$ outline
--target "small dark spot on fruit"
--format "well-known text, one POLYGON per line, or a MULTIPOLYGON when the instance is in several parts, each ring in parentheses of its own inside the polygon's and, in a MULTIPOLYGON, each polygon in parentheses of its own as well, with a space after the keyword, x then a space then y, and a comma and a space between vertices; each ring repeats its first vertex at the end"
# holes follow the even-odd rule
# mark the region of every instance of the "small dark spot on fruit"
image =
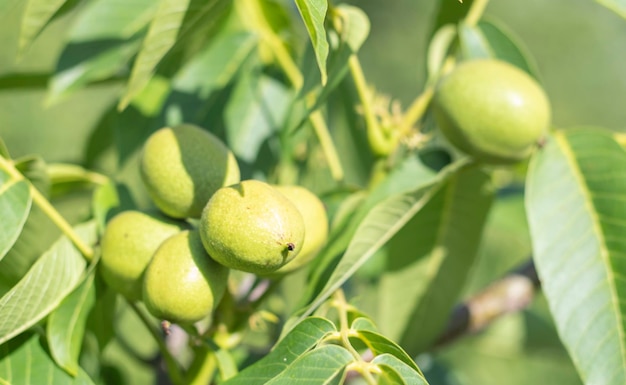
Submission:
POLYGON ((287 247, 289 251, 293 251, 295 249, 295 245, 293 243, 289 243, 288 242, 287 247))

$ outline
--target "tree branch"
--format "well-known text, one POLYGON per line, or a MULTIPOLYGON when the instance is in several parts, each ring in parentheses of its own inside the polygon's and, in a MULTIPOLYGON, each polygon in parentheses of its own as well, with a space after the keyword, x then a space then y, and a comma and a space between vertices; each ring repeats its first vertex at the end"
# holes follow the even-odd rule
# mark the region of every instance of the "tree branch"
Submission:
POLYGON ((453 310, 445 330, 435 342, 435 347, 439 347, 455 340, 466 334, 477 332, 487 326, 496 319, 506 314, 519 311, 527 307, 531 302, 535 293, 540 287, 539 279, 533 261, 530 259, 506 275, 463 303, 457 305, 453 310))

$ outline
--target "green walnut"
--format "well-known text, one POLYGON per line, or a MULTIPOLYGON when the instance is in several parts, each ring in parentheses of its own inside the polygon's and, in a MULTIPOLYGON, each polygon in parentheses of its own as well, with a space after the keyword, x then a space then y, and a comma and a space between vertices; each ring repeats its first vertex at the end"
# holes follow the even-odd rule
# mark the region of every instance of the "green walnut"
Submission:
POLYGON ((102 254, 100 264, 101 274, 108 285, 132 301, 136 301, 142 299, 142 276, 155 251, 165 239, 181 231, 184 225, 163 217, 162 215, 152 214, 136 211, 125 211, 112 218, 107 225, 101 243, 102 254))
POLYGON ((277 270, 295 257, 302 250, 305 233, 304 220, 295 205, 276 189, 264 182, 253 180, 247 180, 235 185, 225 187, 217 191, 209 201, 203 211, 199 227, 202 241, 209 255, 218 262, 230 268, 258 274, 270 273, 277 270))
POLYGON ((434 116, 439 127, 447 139, 458 148, 481 162, 492 164, 502 164, 513 163, 527 158, 546 133, 550 124, 551 114, 549 101, 544 91, 534 79, 518 68, 505 62, 489 59, 481 59, 462 63, 440 81, 436 89, 433 100, 434 116))
POLYGON ((240 182, 240 171, 234 155, 216 136, 194 125, 185 124, 170 128, 162 128, 151 135, 144 146, 140 162, 141 176, 150 196, 158 208, 167 215, 176 218, 199 218, 204 207, 214 192, 221 187, 240 182))
POLYGON ((304 220, 305 234, 304 242, 302 248, 296 257, 273 273, 272 276, 280 276, 296 270, 304 266, 313 260, 317 255, 320 250, 325 244, 328 238, 328 218, 325 206, 319 198, 306 188, 299 186, 276 186, 275 188, 292 202, 299 210, 304 220))
POLYGON ((207 254, 201 242, 198 232, 189 230, 177 234, 169 238, 158 248, 146 270, 143 284, 143 299, 147 308, 155 317, 176 323, 187 324, 196 322, 210 315, 223 296, 226 288, 228 277, 228 269, 212 260, 207 254))

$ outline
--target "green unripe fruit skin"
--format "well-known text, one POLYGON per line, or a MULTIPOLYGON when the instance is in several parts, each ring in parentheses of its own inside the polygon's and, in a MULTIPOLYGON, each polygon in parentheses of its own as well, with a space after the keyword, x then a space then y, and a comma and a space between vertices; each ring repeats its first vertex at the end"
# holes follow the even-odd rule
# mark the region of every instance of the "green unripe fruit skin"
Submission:
POLYGON ((328 219, 326 209, 324 205, 318 197, 307 189, 300 186, 275 186, 275 188, 291 201, 298 209, 302 215, 304 221, 305 233, 304 242, 302 248, 298 254, 294 259, 270 275, 273 276, 281 276, 296 270, 304 266, 313 260, 317 255, 320 250, 325 244, 328 238, 328 219))
POLYGON ((125 211, 112 218, 107 225, 101 242, 102 252, 100 267, 103 278, 108 285, 132 301, 136 301, 142 299, 142 278, 145 270, 156 250, 164 240, 181 231, 184 226, 161 216, 135 211, 125 211))
POLYGON ((155 317, 176 323, 187 324, 196 322, 210 315, 223 296, 226 288, 228 276, 228 269, 212 260, 205 251, 197 231, 184 231, 169 238, 158 248, 145 273, 143 291, 143 299, 147 308, 155 317))
POLYGON ((545 134, 550 123, 551 115, 550 105, 546 94, 536 81, 523 71, 512 65, 498 60, 485 59, 465 62, 459 65, 438 84, 433 100, 434 114, 439 127, 448 140, 459 149, 484 163, 499 164, 513 163, 527 158, 545 134))
POLYGON ((293 259, 302 249, 305 232, 303 217, 293 203, 275 189, 266 183, 254 180, 248 180, 232 186, 225 187, 217 191, 209 201, 202 214, 199 228, 203 244, 210 256, 223 265, 235 269, 258 274, 271 273, 293 259))
POLYGON ((194 125, 185 124, 170 128, 162 128, 151 135, 144 146, 140 162, 141 176, 150 196, 158 208, 167 215, 176 218, 199 218, 204 207, 214 192, 221 187, 240 182, 240 171, 234 155, 216 136, 194 125))

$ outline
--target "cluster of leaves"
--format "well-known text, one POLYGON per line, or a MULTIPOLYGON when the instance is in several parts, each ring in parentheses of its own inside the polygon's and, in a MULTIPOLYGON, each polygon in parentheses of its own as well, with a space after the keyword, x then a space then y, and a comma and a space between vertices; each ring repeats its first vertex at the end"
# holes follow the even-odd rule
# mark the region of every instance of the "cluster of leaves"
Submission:
MULTIPOLYGON (((369 33, 369 18, 357 7, 320 0, 296 0, 294 4, 270 0, 52 1, 25 1, 19 45, 20 56, 54 19, 70 12, 76 17, 54 72, 49 76, 47 103, 56 103, 76 91, 106 82, 119 85, 119 99, 93 129, 82 167, 46 163, 36 156, 12 160, 4 144, 0 143, 0 383, 145 383, 153 376, 154 356, 169 358, 168 373, 174 382, 208 382, 217 376, 224 384, 343 383, 355 371, 371 384, 425 384, 447 365, 445 356, 424 376, 412 358, 431 350, 476 266, 480 240, 491 210, 508 191, 523 201, 532 241, 532 253, 559 336, 584 383, 626 384, 626 341, 623 270, 626 244, 623 240, 626 154, 612 133, 594 127, 554 131, 527 165, 504 171, 506 182, 498 182, 497 173, 463 158, 438 137, 427 107, 440 72, 458 60, 492 57, 507 61, 539 78, 533 62, 507 30, 495 22, 480 19, 486 1, 441 2, 426 56, 428 79, 425 90, 405 112, 398 115, 368 90, 356 54, 369 33), (199 124, 222 137, 238 158, 244 178, 254 176, 285 184, 299 183, 321 193, 332 217, 330 239, 311 268, 279 282, 240 329, 222 331, 220 339, 192 343, 171 361, 170 350, 157 333, 157 322, 139 308, 122 302, 99 280, 97 243, 108 218, 118 210, 142 206, 142 191, 131 181, 119 183, 125 169, 135 167, 137 150, 154 129, 183 122, 199 124), (73 228, 50 203, 65 200, 86 208, 73 228), (344 301, 341 287, 347 293, 376 299, 361 304, 371 319, 344 301), (268 312, 279 314, 279 326, 246 327, 268 312), (108 152, 116 154, 117 166, 106 166, 108 152), (176 365, 187 367, 187 377, 180 377, 176 365)), ((622 16, 626 11, 619 1, 602 1, 622 16)), ((0 11, 19 6, 18 0, 3 0, 0 11)), ((554 382, 576 383, 566 373, 554 382)), ((220 307, 227 318, 229 302, 220 307)))

